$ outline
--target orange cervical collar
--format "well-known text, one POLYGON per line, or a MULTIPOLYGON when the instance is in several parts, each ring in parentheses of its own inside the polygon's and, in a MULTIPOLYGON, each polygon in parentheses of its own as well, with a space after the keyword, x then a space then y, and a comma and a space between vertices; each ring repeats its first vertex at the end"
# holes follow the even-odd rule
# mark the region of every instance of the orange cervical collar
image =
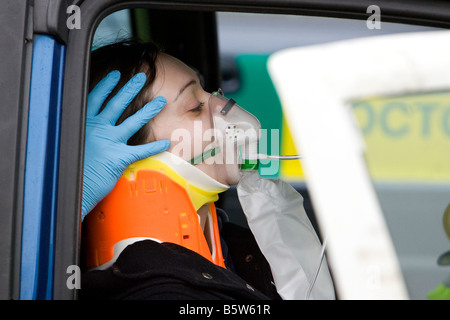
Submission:
POLYGON ((131 179, 124 175, 119 180, 112 192, 95 207, 86 217, 83 232, 83 243, 85 251, 85 259, 87 268, 94 268, 109 262, 114 256, 114 246, 121 241, 138 237, 155 239, 164 242, 170 242, 180 245, 198 253, 212 262, 225 268, 220 242, 216 212, 214 203, 209 204, 209 222, 206 227, 211 235, 211 250, 209 247, 199 221, 198 215, 187 190, 161 171, 140 169, 131 179))

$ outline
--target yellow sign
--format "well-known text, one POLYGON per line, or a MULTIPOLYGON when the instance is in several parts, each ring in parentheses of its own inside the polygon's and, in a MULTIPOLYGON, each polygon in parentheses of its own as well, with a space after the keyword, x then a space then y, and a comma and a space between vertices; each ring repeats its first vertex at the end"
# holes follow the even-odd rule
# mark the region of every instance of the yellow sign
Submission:
MULTIPOLYGON (((424 182, 439 182, 446 183, 450 182, 450 93, 431 93, 426 94, 396 97, 379 97, 358 101, 353 104, 354 113, 364 136, 367 148, 366 153, 366 158, 369 171, 372 178, 379 181, 424 182)), ((290 164, 286 161, 281 164, 280 175, 284 178, 298 180, 304 180, 299 161, 290 164)), ((289 131, 283 129, 282 146, 282 154, 296 153, 289 131)))
MULTIPOLYGON (((280 178, 287 180, 304 181, 304 176, 302 168, 299 160, 288 160, 284 161, 280 161, 280 172, 279 174, 280 178)), ((285 155, 290 155, 301 154, 299 150, 296 149, 290 130, 286 121, 283 116, 282 128, 281 133, 282 131, 281 143, 280 154, 285 155)))

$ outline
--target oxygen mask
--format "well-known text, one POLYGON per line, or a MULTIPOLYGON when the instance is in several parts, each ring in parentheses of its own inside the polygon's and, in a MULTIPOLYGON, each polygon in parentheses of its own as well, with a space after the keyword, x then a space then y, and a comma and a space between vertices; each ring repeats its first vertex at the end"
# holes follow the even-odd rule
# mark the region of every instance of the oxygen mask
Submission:
POLYGON ((236 184, 240 179, 242 170, 257 170, 260 159, 279 160, 299 159, 299 156, 272 156, 258 153, 258 147, 261 134, 261 125, 258 119, 253 115, 238 105, 235 100, 226 98, 222 90, 221 89, 212 93, 209 98, 208 107, 211 119, 212 134, 210 134, 211 142, 202 153, 198 154, 189 161, 191 164, 196 165, 203 163, 210 164, 215 164, 222 177, 225 176, 225 182, 229 185, 236 184))

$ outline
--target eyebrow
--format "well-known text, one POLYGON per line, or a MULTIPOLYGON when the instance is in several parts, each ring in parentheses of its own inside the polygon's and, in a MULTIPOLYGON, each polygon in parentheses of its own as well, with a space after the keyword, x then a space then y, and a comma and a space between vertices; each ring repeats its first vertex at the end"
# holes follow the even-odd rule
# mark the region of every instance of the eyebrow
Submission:
POLYGON ((198 82, 194 79, 191 80, 185 85, 181 88, 178 94, 174 100, 175 102, 179 97, 189 86, 194 85, 198 82))

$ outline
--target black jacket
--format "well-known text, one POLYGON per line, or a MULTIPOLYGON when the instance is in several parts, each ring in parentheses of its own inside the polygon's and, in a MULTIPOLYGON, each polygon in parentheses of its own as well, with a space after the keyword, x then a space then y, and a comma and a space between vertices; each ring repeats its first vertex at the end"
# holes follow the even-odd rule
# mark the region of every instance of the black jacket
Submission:
POLYGON ((139 241, 127 247, 120 255, 117 260, 109 269, 102 271, 91 271, 83 273, 81 287, 79 294, 79 299, 93 299, 174 300, 193 300, 234 299, 241 300, 280 299, 273 284, 272 276, 269 265, 259 249, 250 230, 225 222, 221 227, 222 247, 227 269, 219 267, 195 252, 173 243, 164 243, 160 244, 150 240, 139 241))

